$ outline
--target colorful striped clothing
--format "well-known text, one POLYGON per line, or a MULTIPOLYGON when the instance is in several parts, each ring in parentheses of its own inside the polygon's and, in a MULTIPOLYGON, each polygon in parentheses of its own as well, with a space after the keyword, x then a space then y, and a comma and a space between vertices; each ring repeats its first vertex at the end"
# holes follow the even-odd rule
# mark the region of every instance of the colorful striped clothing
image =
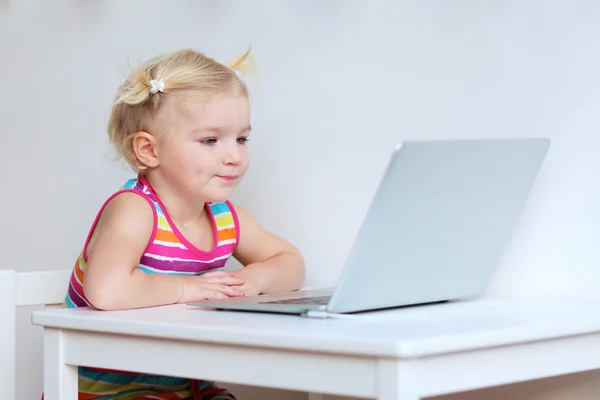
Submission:
MULTIPOLYGON (((125 192, 137 193, 146 199, 152 208, 154 216, 154 226, 152 234, 137 267, 147 273, 154 274, 160 273, 174 275, 199 275, 206 272, 222 269, 235 250, 239 236, 239 226, 235 210, 230 202, 214 203, 207 203, 206 208, 211 219, 213 230, 214 244, 212 250, 204 251, 197 248, 186 239, 174 224, 160 200, 144 177, 140 176, 126 182, 122 188, 106 200, 91 228, 82 251, 75 264, 63 306, 70 308, 91 306, 83 291, 83 283, 87 260, 86 248, 102 211, 111 199, 118 194, 125 192)), ((218 388, 211 382, 180 378, 79 367, 79 399, 116 400, 155 399, 211 399, 218 400, 235 399, 226 390, 218 388)))

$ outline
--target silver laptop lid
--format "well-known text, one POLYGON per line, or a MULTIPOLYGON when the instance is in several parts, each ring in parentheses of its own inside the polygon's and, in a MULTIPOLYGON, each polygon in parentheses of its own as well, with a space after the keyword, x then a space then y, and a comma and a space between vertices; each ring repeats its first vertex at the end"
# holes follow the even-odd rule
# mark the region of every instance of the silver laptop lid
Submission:
POLYGON ((550 145, 549 139, 501 139, 434 141, 407 141, 397 148, 354 243, 328 307, 329 312, 349 312, 447 300, 477 296, 484 290, 506 246, 550 145))

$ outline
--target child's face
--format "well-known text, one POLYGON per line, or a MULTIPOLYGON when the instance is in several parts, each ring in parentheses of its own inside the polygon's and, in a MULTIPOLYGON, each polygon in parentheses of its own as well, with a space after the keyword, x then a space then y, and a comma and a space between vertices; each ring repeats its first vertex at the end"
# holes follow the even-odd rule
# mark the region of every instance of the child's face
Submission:
POLYGON ((192 96, 183 95, 173 100, 167 117, 169 121, 168 132, 158 138, 158 152, 161 174, 174 184, 178 192, 199 201, 216 202, 227 200, 246 173, 249 161, 246 139, 250 133, 250 116, 248 97, 232 93, 221 95, 202 101, 192 96))

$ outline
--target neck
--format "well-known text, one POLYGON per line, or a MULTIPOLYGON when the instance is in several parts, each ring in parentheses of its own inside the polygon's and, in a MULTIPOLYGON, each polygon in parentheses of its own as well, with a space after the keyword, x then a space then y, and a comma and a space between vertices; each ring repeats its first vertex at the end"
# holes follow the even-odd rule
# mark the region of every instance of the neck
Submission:
POLYGON ((203 217, 203 213, 205 202, 197 199, 192 198, 180 188, 172 187, 158 174, 147 173, 143 176, 148 182, 156 195, 166 209, 165 210, 176 224, 183 226, 197 222, 203 217))

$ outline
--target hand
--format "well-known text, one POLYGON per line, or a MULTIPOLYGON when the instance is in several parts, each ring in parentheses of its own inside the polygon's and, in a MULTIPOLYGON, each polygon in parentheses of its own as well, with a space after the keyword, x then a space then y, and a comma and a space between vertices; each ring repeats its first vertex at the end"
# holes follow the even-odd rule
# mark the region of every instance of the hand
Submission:
POLYGON ((246 295, 246 292, 240 288, 245 284, 245 280, 235 276, 232 272, 217 271, 205 273, 199 276, 190 276, 182 277, 182 295, 178 303, 184 303, 191 301, 221 299, 232 297, 242 297, 246 295))
POLYGON ((237 277, 243 279, 245 283, 236 287, 239 291, 240 290, 244 291, 245 296, 255 296, 260 294, 263 288, 259 284, 258 280, 247 274, 247 270, 242 269, 242 270, 237 271, 233 274, 237 277))

